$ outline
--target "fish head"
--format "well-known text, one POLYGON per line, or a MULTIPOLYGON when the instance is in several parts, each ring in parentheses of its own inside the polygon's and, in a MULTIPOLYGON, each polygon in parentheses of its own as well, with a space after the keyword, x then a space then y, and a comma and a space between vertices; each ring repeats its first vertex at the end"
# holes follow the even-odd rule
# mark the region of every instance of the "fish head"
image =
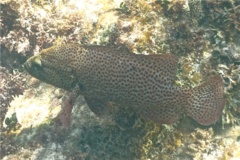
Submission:
POLYGON ((61 48, 51 47, 51 48, 43 50, 41 52, 34 56, 30 58, 24 63, 24 67, 29 74, 34 77, 42 81, 52 85, 56 87, 61 88, 68 90, 70 90, 75 87, 75 86, 77 82, 76 78, 75 78, 73 70, 67 65, 69 61, 68 56, 62 56, 60 52, 61 48))

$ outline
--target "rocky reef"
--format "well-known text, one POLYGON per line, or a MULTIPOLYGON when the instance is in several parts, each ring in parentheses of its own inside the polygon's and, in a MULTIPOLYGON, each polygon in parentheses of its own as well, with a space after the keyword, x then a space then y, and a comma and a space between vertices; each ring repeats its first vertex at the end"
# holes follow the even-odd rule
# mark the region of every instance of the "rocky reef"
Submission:
POLYGON ((101 157, 105 159, 157 159, 223 159, 227 160, 240 158, 240 37, 240 2, 236 0, 213 1, 209 0, 133 0, 129 1, 119 0, 95 0, 91 1, 83 0, 73 0, 69 1, 53 0, 49 1, 41 0, 2 0, 0 4, 1 19, 0 24, 1 29, 0 82, 1 135, 0 139, 1 147, 1 158, 5 160, 16 159, 97 159, 101 157), (74 106, 72 117, 72 125, 67 129, 62 128, 52 121, 61 109, 60 105, 64 98, 66 91, 52 87, 32 78, 24 72, 21 66, 29 57, 50 46, 59 39, 65 42, 72 42, 84 44, 95 44, 115 46, 123 45, 136 54, 160 54, 171 53, 177 55, 180 60, 176 81, 176 85, 191 88, 196 86, 209 76, 216 73, 220 74, 224 80, 226 105, 222 116, 216 124, 206 127, 201 126, 187 117, 182 117, 180 121, 173 125, 157 125, 152 122, 145 121, 139 117, 128 108, 118 110, 115 114, 100 118, 95 116, 88 107, 81 95, 74 106))

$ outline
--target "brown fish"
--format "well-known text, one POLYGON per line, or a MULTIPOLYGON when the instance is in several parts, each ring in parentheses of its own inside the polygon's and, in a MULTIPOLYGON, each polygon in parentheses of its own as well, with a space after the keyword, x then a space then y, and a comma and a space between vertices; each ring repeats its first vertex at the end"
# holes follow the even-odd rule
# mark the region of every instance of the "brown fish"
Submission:
POLYGON ((70 91, 77 88, 77 93, 83 95, 90 108, 93 112, 98 113, 105 107, 107 102, 114 102, 122 106, 127 106, 132 108, 144 118, 152 120, 157 123, 162 124, 170 124, 176 122, 180 117, 183 112, 194 119, 199 123, 203 125, 210 125, 217 121, 221 114, 224 106, 224 90, 222 78, 218 75, 212 77, 198 87, 191 89, 183 89, 174 85, 175 78, 178 62, 176 56, 170 54, 154 55, 138 55, 125 50, 118 49, 109 47, 73 44, 60 44, 44 50, 38 54, 30 58, 24 65, 27 71, 33 76, 45 82, 70 91))

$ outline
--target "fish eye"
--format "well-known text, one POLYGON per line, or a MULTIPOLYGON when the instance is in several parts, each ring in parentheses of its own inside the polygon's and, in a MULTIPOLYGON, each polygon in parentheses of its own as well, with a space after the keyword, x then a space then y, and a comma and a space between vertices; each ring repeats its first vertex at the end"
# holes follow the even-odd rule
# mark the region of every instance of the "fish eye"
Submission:
POLYGON ((32 68, 35 70, 42 70, 43 69, 41 65, 38 63, 34 61, 33 63, 32 61, 32 68))

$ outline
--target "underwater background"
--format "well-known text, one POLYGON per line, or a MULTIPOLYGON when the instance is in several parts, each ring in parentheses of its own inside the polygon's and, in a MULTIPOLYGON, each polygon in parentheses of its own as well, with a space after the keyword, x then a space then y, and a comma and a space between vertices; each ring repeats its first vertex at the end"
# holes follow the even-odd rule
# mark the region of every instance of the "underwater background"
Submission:
POLYGON ((23 159, 42 160, 93 160, 97 159, 112 160, 197 160, 207 159, 212 160, 235 160, 240 159, 240 0, 234 0, 109 0, 0 0, 0 27, 1 31, 0 72, 0 157, 4 160, 18 160, 23 159), (83 97, 79 96, 74 106, 72 117, 72 124, 66 129, 59 127, 52 121, 58 114, 61 109, 61 104, 67 91, 59 89, 33 78, 23 69, 22 64, 30 57, 60 41, 60 42, 71 42, 83 44, 93 44, 113 46, 119 46, 123 45, 136 54, 163 54, 170 53, 176 55, 180 58, 180 64, 175 85, 188 88, 196 87, 211 74, 216 73, 223 77, 225 89, 225 106, 222 117, 214 125, 202 126, 188 117, 184 116, 176 123, 172 125, 159 125, 141 118, 130 109, 126 108, 119 109, 116 114, 99 118, 90 111, 83 97))

